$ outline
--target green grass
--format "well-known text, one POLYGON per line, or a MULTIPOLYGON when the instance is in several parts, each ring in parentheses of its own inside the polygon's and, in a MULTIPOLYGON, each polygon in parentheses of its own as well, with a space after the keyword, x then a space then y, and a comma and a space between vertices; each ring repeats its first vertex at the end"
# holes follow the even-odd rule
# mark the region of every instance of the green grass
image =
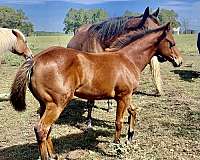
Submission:
MULTIPOLYGON (((64 35, 54 36, 32 36, 27 38, 29 45, 34 55, 45 49, 51 46, 61 46, 66 47, 68 43, 72 36, 63 34, 64 35)), ((197 35, 174 35, 175 38, 177 46, 181 52, 182 54, 191 55, 195 55, 197 54, 196 39, 197 35)), ((18 66, 23 62, 23 58, 13 54, 7 52, 3 54, 3 58, 6 63, 12 66, 18 66)))
POLYGON ((197 39, 197 35, 195 34, 190 34, 186 35, 182 34, 180 35, 176 35, 174 36, 176 41, 176 44, 178 48, 182 53, 183 54, 192 55, 196 55, 198 51, 197 50, 196 43, 197 39))

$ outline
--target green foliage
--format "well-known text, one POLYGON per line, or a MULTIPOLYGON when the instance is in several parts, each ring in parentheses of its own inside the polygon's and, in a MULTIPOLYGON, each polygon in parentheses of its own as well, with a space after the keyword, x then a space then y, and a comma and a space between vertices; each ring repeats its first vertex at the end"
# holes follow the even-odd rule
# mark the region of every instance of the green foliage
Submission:
POLYGON ((137 16, 142 15, 140 13, 136 12, 132 12, 128 10, 126 10, 123 15, 124 16, 137 16))
POLYGON ((0 27, 7 28, 15 28, 21 30, 26 36, 30 36, 33 32, 34 31, 32 23, 28 21, 28 18, 26 17, 24 11, 20 9, 21 10, 16 10, 12 8, 6 7, 4 7, 0 6, 0 27))
POLYGON ((107 18, 108 16, 106 12, 102 9, 79 9, 79 10, 71 8, 67 13, 65 18, 64 20, 64 24, 65 26, 63 30, 66 32, 64 33, 70 33, 72 32, 79 27, 84 24, 88 24, 98 22, 103 20, 107 18))
POLYGON ((161 9, 160 13, 159 13, 158 17, 162 25, 163 24, 164 24, 168 22, 171 22, 171 26, 176 28, 180 26, 181 25, 179 21, 177 20, 178 16, 178 14, 173 10, 161 9))

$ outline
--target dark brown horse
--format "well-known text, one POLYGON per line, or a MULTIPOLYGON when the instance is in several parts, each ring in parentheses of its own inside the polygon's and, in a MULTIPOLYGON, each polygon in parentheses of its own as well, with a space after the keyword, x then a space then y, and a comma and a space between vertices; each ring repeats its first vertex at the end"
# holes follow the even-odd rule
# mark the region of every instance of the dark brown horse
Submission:
POLYGON ((54 155, 54 151, 50 135, 52 125, 58 118, 71 99, 75 96, 82 98, 91 100, 112 99, 116 100, 117 104, 115 125, 116 127, 114 142, 119 144, 121 131, 123 124, 123 117, 127 108, 130 115, 129 116, 129 121, 128 140, 132 141, 136 119, 136 107, 131 101, 133 92, 135 91, 139 84, 139 80, 140 74, 145 67, 150 61, 153 56, 158 53, 165 57, 169 61, 173 63, 173 65, 177 67, 181 65, 182 61, 180 53, 176 47, 174 39, 168 24, 153 30, 148 31, 135 35, 129 36, 119 50, 111 53, 105 52, 99 54, 95 53, 88 53, 81 51, 59 47, 52 47, 43 51, 37 55, 31 60, 24 63, 18 71, 11 89, 11 103, 16 110, 21 111, 26 108, 25 101, 26 86, 29 85, 30 90, 34 96, 40 103, 40 114, 41 118, 35 127, 35 132, 42 160, 46 160, 54 155))

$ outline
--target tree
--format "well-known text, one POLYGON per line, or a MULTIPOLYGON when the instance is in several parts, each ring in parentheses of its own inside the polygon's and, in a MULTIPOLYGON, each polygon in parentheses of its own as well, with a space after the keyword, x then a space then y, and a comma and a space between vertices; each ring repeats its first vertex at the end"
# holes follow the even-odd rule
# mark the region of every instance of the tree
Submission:
POLYGON ((124 16, 137 16, 142 15, 140 13, 136 12, 132 12, 128 10, 126 10, 123 15, 124 16))
POLYGON ((178 16, 178 14, 173 10, 161 9, 160 13, 159 13, 158 17, 162 25, 163 24, 164 24, 168 22, 172 22, 171 23, 172 28, 176 28, 180 26, 181 25, 179 21, 177 20, 178 16))
POLYGON ((182 18, 181 23, 183 33, 187 34, 189 29, 189 19, 185 18, 182 18))
POLYGON ((84 9, 75 9, 71 8, 67 13, 64 20, 64 24, 65 26, 63 30, 67 33, 73 32, 74 30, 78 28, 82 25, 84 24, 88 24, 98 22, 103 20, 107 18, 108 16, 106 12, 104 10, 100 9, 92 9, 88 10, 84 9))
POLYGON ((21 10, 16 10, 12 8, 6 7, 0 7, 0 27, 7 28, 17 29, 21 30, 24 34, 28 36, 34 31, 32 23, 28 21, 28 18, 26 17, 24 11, 20 9, 21 10))

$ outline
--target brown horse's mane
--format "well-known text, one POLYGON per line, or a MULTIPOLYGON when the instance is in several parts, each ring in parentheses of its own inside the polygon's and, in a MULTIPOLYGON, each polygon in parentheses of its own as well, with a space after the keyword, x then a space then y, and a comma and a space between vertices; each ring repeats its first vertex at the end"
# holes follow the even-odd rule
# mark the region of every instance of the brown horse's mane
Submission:
POLYGON ((126 24, 129 20, 133 18, 138 18, 142 16, 135 17, 131 16, 130 17, 126 16, 123 17, 117 17, 111 18, 101 22, 93 24, 89 29, 88 31, 89 35, 93 36, 95 35, 98 39, 102 41, 111 38, 113 36, 115 36, 123 33, 126 29, 126 24))
POLYGON ((164 30, 165 25, 164 25, 160 27, 155 29, 147 30, 143 30, 139 32, 134 33, 136 32, 134 32, 125 36, 125 37, 121 39, 117 39, 112 45, 111 47, 113 48, 117 48, 119 49, 124 47, 128 45, 132 42, 137 40, 149 34, 157 32, 162 30, 163 28, 164 30))
MULTIPOLYGON (((127 26, 127 22, 132 19, 142 18, 143 16, 143 14, 139 16, 130 16, 116 17, 108 19, 104 21, 93 24, 89 29, 88 32, 90 36, 94 36, 101 41, 107 40, 114 36, 120 35, 121 34, 128 30, 132 30, 145 29, 144 23, 142 19, 140 23, 141 24, 134 25, 130 27, 127 26)), ((149 16, 156 24, 160 25, 158 18, 152 15, 149 15, 149 16)))

